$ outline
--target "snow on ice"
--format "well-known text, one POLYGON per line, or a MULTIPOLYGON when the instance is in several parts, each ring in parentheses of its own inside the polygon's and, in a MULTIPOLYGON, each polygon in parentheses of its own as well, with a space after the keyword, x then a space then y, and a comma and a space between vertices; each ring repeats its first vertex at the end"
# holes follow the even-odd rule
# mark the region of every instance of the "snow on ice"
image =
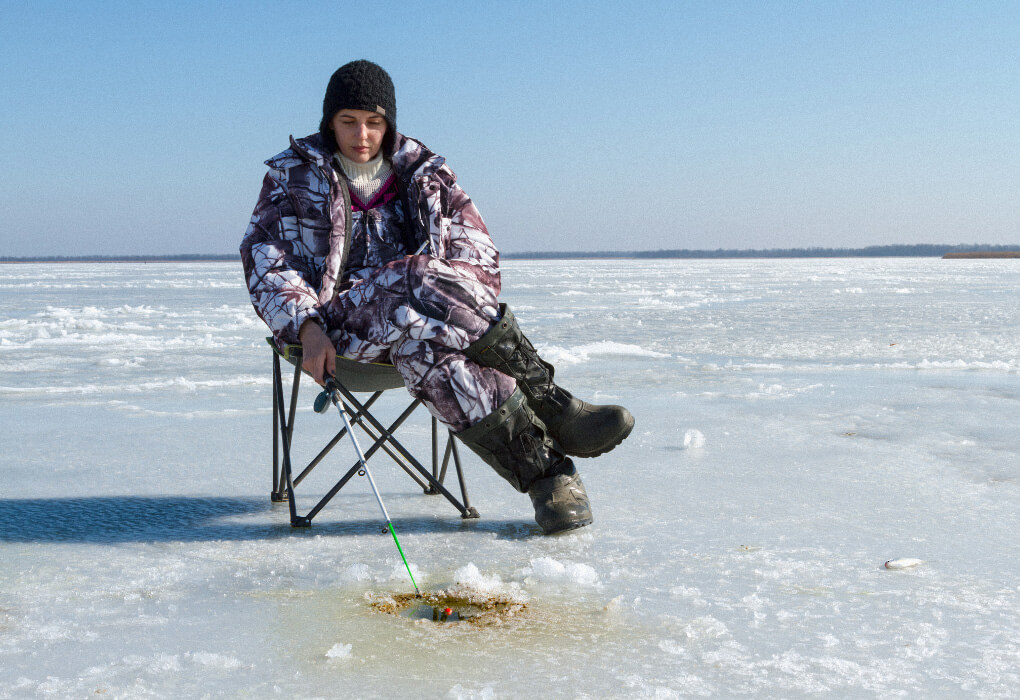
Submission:
MULTIPOLYGON (((482 519, 464 522, 442 498, 426 497, 401 471, 382 462, 373 470, 416 579, 424 588, 526 600, 527 613, 493 626, 445 625, 378 613, 370 601, 414 592, 365 479, 355 478, 306 530, 290 529, 286 506, 270 504, 271 440, 270 356, 264 327, 251 310, 237 264, 0 265, 0 410, 9 446, 0 457, 5 486, 0 513, 0 697, 564 697, 1012 697, 1020 686, 1020 442, 1020 299, 1016 261, 909 259, 509 262, 504 266, 504 296, 535 343, 557 364, 557 379, 579 396, 625 404, 636 416, 635 432, 621 447, 596 460, 577 460, 594 507, 595 524, 562 537, 544 538, 532 520, 530 503, 464 449, 469 494, 482 519)), ((296 459, 307 461, 337 429, 336 421, 313 413, 311 391, 298 406, 296 459)), ((403 428, 406 444, 428 455, 430 439, 425 415, 403 428)), ((377 403, 383 417, 403 409, 407 394, 395 390, 377 403)), ((336 479, 309 483, 308 504, 336 479)), ((344 471, 354 459, 344 451, 329 468, 344 471)))

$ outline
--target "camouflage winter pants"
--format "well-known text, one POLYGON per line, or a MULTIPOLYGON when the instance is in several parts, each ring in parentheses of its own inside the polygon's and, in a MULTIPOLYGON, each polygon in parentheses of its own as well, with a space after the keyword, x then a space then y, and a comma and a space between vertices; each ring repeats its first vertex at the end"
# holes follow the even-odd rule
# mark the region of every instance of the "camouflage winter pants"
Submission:
POLYGON ((391 362, 401 374, 410 393, 423 401, 433 415, 455 432, 469 427, 491 413, 512 394, 516 386, 514 379, 491 368, 482 367, 465 357, 463 350, 484 334, 499 316, 496 295, 462 268, 467 264, 417 255, 391 262, 377 269, 332 301, 326 314, 330 334, 339 354, 363 362, 391 362))

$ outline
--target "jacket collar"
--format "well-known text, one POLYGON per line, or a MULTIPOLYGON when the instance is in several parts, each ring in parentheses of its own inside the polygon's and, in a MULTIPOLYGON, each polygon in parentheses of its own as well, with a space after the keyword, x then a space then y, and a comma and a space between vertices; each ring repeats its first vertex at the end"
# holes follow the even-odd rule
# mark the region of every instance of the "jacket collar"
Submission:
POLYGON ((445 165, 445 158, 434 153, 416 140, 397 133, 390 158, 394 170, 400 178, 409 181, 414 178, 430 175, 445 165))
POLYGON ((331 153, 325 148, 320 135, 316 133, 303 138, 297 139, 290 135, 291 149, 300 156, 306 160, 313 162, 322 167, 328 164, 331 159, 331 153))
MULTIPOLYGON (((406 181, 432 174, 445 166, 446 159, 432 152, 417 140, 404 136, 398 132, 395 137, 392 151, 389 155, 395 173, 399 179, 406 181)), ((302 138, 290 137, 290 148, 267 160, 266 164, 273 167, 290 167, 298 161, 312 162, 324 169, 332 169, 332 151, 326 149, 318 132, 302 138)), ((449 176, 454 177, 451 171, 449 176)))

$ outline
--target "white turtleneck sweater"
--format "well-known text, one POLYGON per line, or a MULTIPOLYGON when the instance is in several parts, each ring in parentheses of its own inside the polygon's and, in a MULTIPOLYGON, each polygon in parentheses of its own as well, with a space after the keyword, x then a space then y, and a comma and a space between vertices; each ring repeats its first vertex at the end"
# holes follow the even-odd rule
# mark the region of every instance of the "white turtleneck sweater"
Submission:
POLYGON ((347 177, 351 188, 363 204, 368 205, 386 182, 392 173, 392 168, 389 162, 383 157, 381 152, 373 159, 365 163, 357 163, 344 156, 338 150, 336 158, 342 170, 347 177))

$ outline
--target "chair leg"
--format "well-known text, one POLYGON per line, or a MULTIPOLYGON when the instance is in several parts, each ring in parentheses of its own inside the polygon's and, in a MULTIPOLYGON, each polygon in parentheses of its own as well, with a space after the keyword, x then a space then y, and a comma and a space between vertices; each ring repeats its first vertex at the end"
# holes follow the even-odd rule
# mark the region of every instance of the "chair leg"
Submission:
MULTIPOLYGON (((462 465, 453 432, 448 430, 446 447, 440 470, 436 479, 440 484, 444 483, 451 458, 453 459, 463 500, 464 508, 461 512, 462 519, 468 519, 481 518, 476 508, 470 505, 462 465)), ((434 459, 438 460, 437 452, 434 459)))
MULTIPOLYGON (((439 450, 439 420, 432 415, 431 420, 432 435, 431 436, 432 460, 432 479, 440 483, 444 482, 440 473, 438 452, 439 450)), ((439 495, 440 493, 436 487, 430 483, 428 487, 425 491, 425 495, 439 495)))
POLYGON ((281 385, 282 381, 280 364, 278 355, 274 353, 273 358, 272 412, 273 430, 272 466, 273 470, 272 489, 270 496, 271 502, 276 503, 285 502, 289 500, 284 487, 284 483, 280 469, 280 456, 279 452, 280 442, 280 426, 278 410, 278 389, 282 389, 281 385))
MULTIPOLYGON (((437 417, 431 416, 431 424, 432 470, 433 478, 442 483, 439 470, 438 446, 439 442, 439 423, 437 417)), ((434 495, 438 493, 434 487, 430 485, 429 489, 425 493, 429 495, 434 495)))
POLYGON ((462 513, 462 518, 467 519, 481 518, 478 512, 473 506, 470 506, 463 469, 453 432, 449 430, 448 439, 448 447, 453 457, 463 500, 466 507, 466 511, 462 513))
POLYGON ((292 526, 306 526, 311 523, 298 516, 294 497, 290 453, 291 440, 293 429, 293 411, 298 386, 296 382, 292 387, 292 409, 290 421, 284 414, 284 402, 282 380, 282 376, 279 382, 274 382, 274 402, 278 419, 279 435, 282 445, 282 470, 280 490, 285 486, 285 492, 290 512, 292 526))

